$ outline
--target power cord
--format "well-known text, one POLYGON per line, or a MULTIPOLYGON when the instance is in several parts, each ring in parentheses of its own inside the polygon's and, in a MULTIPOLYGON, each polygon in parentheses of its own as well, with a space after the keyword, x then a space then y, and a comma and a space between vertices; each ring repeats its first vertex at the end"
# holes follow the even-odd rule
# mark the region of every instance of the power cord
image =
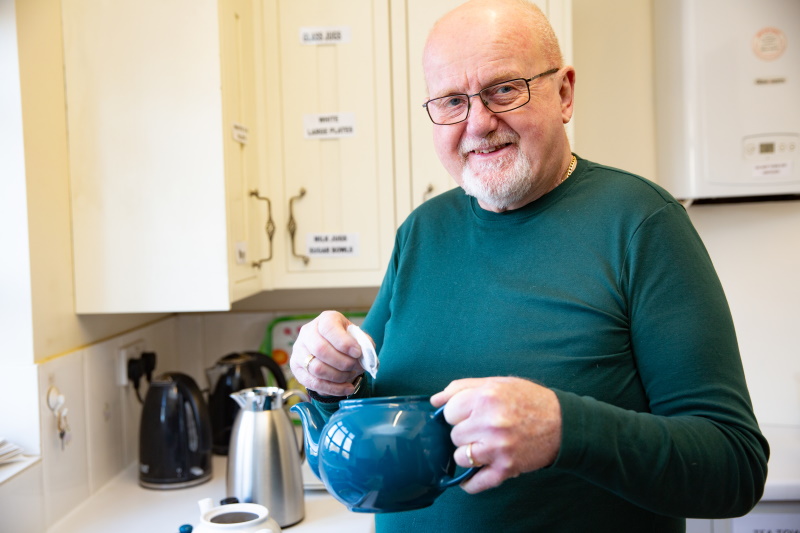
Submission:
POLYGON ((141 359, 129 359, 127 371, 129 381, 131 381, 135 390, 137 398, 141 404, 144 404, 140 393, 140 381, 145 372, 144 365, 141 359))
POLYGON ((157 357, 155 352, 143 352, 140 357, 144 368, 144 373, 149 384, 152 380, 152 376, 156 366, 156 357, 157 357))
POLYGON ((128 378, 133 385, 137 398, 142 405, 143 401, 140 390, 140 382, 143 375, 149 384, 152 380, 153 372, 156 366, 156 359, 157 357, 155 352, 142 352, 140 358, 128 360, 127 372, 128 378))

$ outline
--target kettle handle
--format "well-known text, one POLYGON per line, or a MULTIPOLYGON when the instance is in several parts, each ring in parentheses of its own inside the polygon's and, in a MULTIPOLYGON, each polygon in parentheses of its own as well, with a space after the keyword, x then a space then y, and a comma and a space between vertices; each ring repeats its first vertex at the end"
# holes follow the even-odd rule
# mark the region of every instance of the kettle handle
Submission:
MULTIPOLYGON (((186 403, 190 405, 191 417, 189 420, 189 435, 193 432, 196 436, 196 440, 189 438, 189 451, 195 454, 201 454, 211 446, 212 439, 211 428, 209 422, 210 416, 206 402, 200 389, 192 377, 186 374, 178 372, 169 372, 168 374, 174 382, 176 386, 186 397, 186 403)), ((185 410, 185 404, 180 407, 185 410)))
POLYGON ((253 351, 246 351, 245 354, 252 356, 256 359, 257 364, 261 367, 267 368, 274 377, 278 388, 284 389, 288 389, 288 383, 281 367, 273 358, 261 352, 253 351))
MULTIPOLYGON (((439 481, 439 488, 442 490, 452 487, 470 479, 473 476, 484 466, 482 465, 469 468, 462 473, 455 477, 447 476, 443 478, 439 481)), ((432 418, 434 419, 438 419, 442 422, 447 423, 444 418, 444 414, 443 414, 445 406, 441 406, 433 413, 432 418)))

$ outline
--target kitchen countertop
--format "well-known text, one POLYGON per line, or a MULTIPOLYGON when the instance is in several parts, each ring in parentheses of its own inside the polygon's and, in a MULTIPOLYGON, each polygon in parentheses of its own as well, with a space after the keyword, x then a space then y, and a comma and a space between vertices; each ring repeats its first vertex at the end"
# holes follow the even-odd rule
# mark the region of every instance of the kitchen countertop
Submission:
POLYGON ((771 452, 768 467, 768 476, 763 496, 761 501, 767 502, 772 501, 800 501, 800 427, 794 426, 762 425, 760 429, 769 442, 771 452))
MULTIPOLYGON (((210 481, 190 488, 167 490, 155 490, 142 488, 138 484, 138 463, 132 464, 76 509, 48 529, 48 533, 140 533, 144 531, 155 533, 177 533, 180 526, 184 524, 198 525, 200 515, 198 500, 211 497, 216 506, 225 496, 226 457, 214 455, 213 460, 213 476, 210 481)), ((282 530, 291 533, 370 533, 374 531, 373 514, 352 513, 324 490, 305 490, 305 518, 300 523, 282 530)))
MULTIPOLYGON (((140 533, 145 530, 154 533, 175 533, 182 524, 196 525, 199 521, 198 500, 209 497, 217 504, 225 495, 226 457, 214 456, 214 475, 211 481, 191 488, 159 491, 141 488, 138 484, 137 463, 132 464, 84 503, 49 529, 47 533, 140 533)), ((762 502, 800 502, 800 427, 766 425, 761 427, 771 446, 768 478, 762 502)), ((306 490, 306 517, 300 524, 283 529, 289 533, 370 533, 374 531, 373 515, 350 512, 324 490, 306 490)))

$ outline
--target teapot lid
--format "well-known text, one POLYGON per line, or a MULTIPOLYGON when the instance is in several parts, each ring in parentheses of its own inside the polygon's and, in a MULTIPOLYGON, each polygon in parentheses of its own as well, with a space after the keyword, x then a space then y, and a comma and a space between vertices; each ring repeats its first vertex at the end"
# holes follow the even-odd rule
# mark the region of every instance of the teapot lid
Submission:
POLYGON ((397 396, 375 397, 361 398, 342 400, 340 403, 340 408, 345 408, 365 406, 369 405, 376 406, 415 406, 421 403, 425 405, 425 408, 434 409, 430 403, 431 395, 408 395, 404 396, 397 396))

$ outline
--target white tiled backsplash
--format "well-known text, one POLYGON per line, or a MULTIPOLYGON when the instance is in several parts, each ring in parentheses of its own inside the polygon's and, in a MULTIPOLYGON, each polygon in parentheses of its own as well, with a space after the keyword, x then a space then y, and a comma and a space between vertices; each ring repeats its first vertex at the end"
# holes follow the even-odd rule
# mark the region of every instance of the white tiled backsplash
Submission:
MULTIPOLYGON (((221 357, 234 351, 257 350, 269 324, 277 315, 273 313, 218 313, 177 315, 45 362, 38 366, 39 410, 41 429, 41 462, 0 485, 0 530, 39 533, 56 522, 98 490, 138 457, 139 422, 141 406, 131 385, 117 385, 118 353, 121 347, 140 341, 144 349, 157 353, 156 375, 168 371, 180 371, 191 375, 202 389, 208 387, 204 370, 221 357), (55 415, 47 406, 47 393, 52 385, 63 395, 71 436, 71 440, 62 447, 55 415)), ((143 378, 140 392, 143 399, 148 388, 143 378)))
POLYGON ((41 438, 42 443, 41 452, 44 478, 45 506, 45 516, 48 525, 71 510, 90 495, 89 481, 89 464, 87 444, 87 418, 86 403, 87 391, 85 375, 85 351, 81 350, 45 363, 39 367, 39 379, 41 438), (59 392, 64 396, 71 439, 62 448, 62 441, 59 437, 56 418, 48 406, 46 398, 50 386, 57 387, 59 392))

